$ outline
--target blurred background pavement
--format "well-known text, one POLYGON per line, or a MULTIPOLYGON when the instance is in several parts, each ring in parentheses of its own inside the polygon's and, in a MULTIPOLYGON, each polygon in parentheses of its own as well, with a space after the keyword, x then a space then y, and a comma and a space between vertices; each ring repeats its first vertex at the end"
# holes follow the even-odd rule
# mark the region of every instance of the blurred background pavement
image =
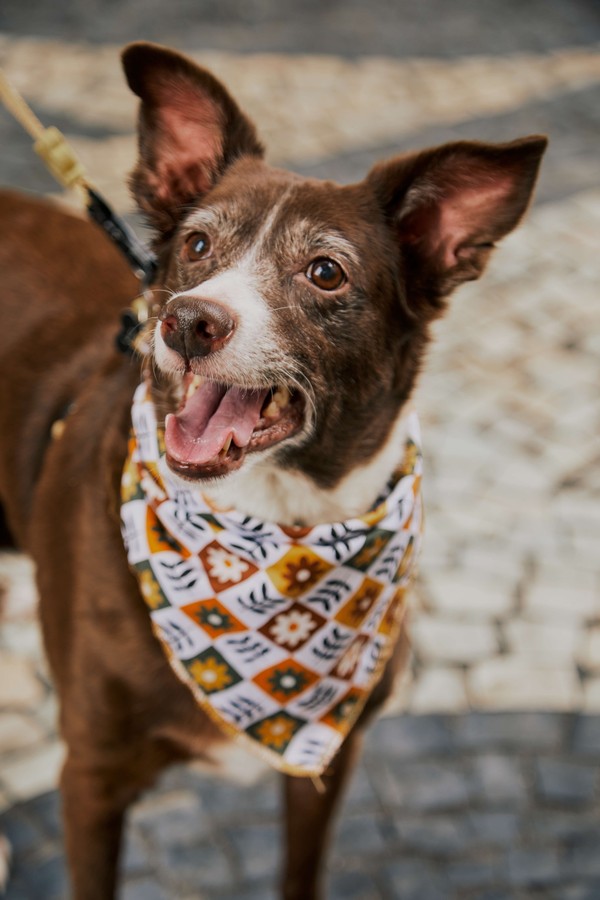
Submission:
MULTIPOLYGON (((454 2, 241 0, 82 0, 60 4, 3 0, 0 10, 0 64, 43 121, 65 131, 106 196, 135 223, 124 182, 133 161, 135 104, 121 77, 118 52, 128 40, 151 39, 185 50, 223 79, 260 128, 272 161, 312 176, 357 181, 376 160, 402 151, 454 139, 507 140, 529 133, 546 132, 551 138, 534 206, 522 227, 502 244, 482 281, 459 290, 445 319, 436 326, 436 340, 417 394, 426 458, 427 531, 421 573, 412 601, 413 660, 386 716, 374 729, 336 841, 329 896, 364 900, 533 897, 587 900, 600 897, 600 819, 598 773, 600 746, 600 306, 597 287, 600 228, 600 6, 593 0, 458 0, 454 2)), ((273 894, 278 844, 277 779, 271 775, 242 790, 210 780, 191 769, 174 769, 133 811, 125 863, 124 900, 269 899, 273 894)), ((16 859, 8 900, 52 900, 66 896, 56 784, 62 751, 55 732, 55 703, 39 643, 30 567, 24 558, 6 553, 0 556, 0 582, 7 590, 0 630, 0 825, 14 840, 16 859)), ((0 183, 52 195, 57 191, 19 127, 0 109, 0 183)))

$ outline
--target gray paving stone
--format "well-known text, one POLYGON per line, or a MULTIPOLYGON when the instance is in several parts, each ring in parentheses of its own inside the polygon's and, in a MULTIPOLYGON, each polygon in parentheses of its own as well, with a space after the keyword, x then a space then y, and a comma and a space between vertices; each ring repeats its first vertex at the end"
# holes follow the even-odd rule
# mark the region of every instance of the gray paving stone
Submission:
POLYGON ((399 862, 386 867, 381 874, 390 882, 393 897, 402 898, 402 900, 448 900, 447 888, 441 876, 423 861, 413 860, 404 862, 399 862))
POLYGON ((553 759, 541 759, 536 761, 535 767, 536 775, 536 789, 539 797, 545 802, 578 805, 590 805, 594 803, 598 780, 598 767, 580 765, 553 759))
POLYGON ((33 0, 25 7, 16 0, 3 0, 0 27, 5 30, 29 34, 34 23, 37 34, 95 42, 146 39, 186 46, 254 51, 275 49, 296 52, 334 53, 351 56, 360 53, 379 53, 397 56, 413 55, 417 46, 423 55, 447 57, 473 52, 474 43, 479 53, 513 53, 522 50, 541 50, 556 46, 587 44, 598 40, 600 28, 594 5, 582 0, 553 0, 550 5, 542 0, 531 0, 525 5, 514 0, 500 4, 495 0, 480 0, 475 18, 470 0, 456 0, 450 16, 441 0, 426 5, 377 0, 367 7, 358 0, 349 0, 343 4, 268 0, 222 0, 204 3, 200 12, 192 0, 177 0, 166 7, 154 6, 150 16, 139 0, 122 0, 108 16, 102 3, 87 0, 63 7, 59 12, 41 0, 33 0))
POLYGON ((524 804, 527 800, 527 788, 520 760, 506 755, 486 753, 479 756, 474 762, 474 770, 477 787, 484 799, 492 804, 524 804))
POLYGON ((328 900, 384 900, 374 880, 369 874, 359 870, 353 870, 345 872, 333 872, 329 879, 327 893, 328 900))
MULTIPOLYGON (((15 872, 15 890, 23 889, 28 900, 65 900, 68 887, 66 870, 64 860, 61 856, 53 856, 40 862, 34 866, 29 866, 24 869, 15 872)), ((10 883, 6 896, 6 900, 14 900, 12 893, 12 887, 10 883)))
POLYGON ((468 845, 470 836, 470 829, 466 820, 458 815, 446 815, 410 816, 398 814, 394 816, 394 826, 398 836, 399 855, 412 851, 437 857, 450 857, 460 855, 468 845))
POLYGON ((42 843, 44 839, 44 833, 40 822, 31 819, 23 809, 21 805, 13 807, 10 811, 0 815, 0 830, 9 840, 14 853, 18 855, 26 853, 42 843))
POLYGON ((516 887, 523 887, 532 889, 557 883, 560 878, 560 869, 557 851, 553 848, 544 848, 540 849, 515 849, 510 851, 508 857, 508 875, 510 883, 516 887))
POLYGON ((368 813, 345 815, 338 824, 334 840, 334 855, 336 859, 342 862, 350 856, 360 856, 364 858, 384 852, 386 845, 385 837, 389 832, 391 824, 387 818, 380 814, 368 813))
POLYGON ((561 715, 532 712, 516 713, 476 713, 466 716, 458 717, 455 730, 455 738, 457 745, 466 748, 489 748, 495 751, 502 747, 528 749, 532 748, 553 750, 559 747, 563 738, 564 721, 561 715))
POLYGON ((377 797, 373 788, 366 763, 362 762, 357 768, 352 777, 345 800, 345 808, 352 812, 362 811, 368 808, 375 808, 378 804, 377 797))
POLYGON ((379 755, 390 756, 396 759, 414 757, 429 753, 439 754, 450 750, 452 742, 452 735, 442 716, 424 715, 426 716, 394 717, 380 719, 370 731, 366 742, 365 753, 368 760, 371 748, 379 755))
POLYGON ((445 763, 415 762, 398 764, 394 767, 387 763, 382 764, 378 772, 374 774, 376 788, 381 799, 388 803, 398 805, 405 809, 434 810, 448 810, 467 805, 474 792, 473 779, 464 765, 455 761, 445 763))
POLYGON ((228 830, 227 834, 237 853, 240 860, 243 876, 246 880, 263 879, 267 873, 277 873, 281 855, 281 833, 279 827, 274 824, 264 824, 258 819, 254 824, 243 827, 233 827, 228 830))
POLYGON ((453 887, 460 889, 479 888, 493 886, 503 882, 503 876, 506 864, 505 858, 500 855, 489 855, 474 860, 464 860, 450 864, 445 869, 444 876, 453 887))
POLYGON ((120 896, 120 900, 171 900, 170 895, 164 891, 162 887, 153 879, 146 878, 126 882, 120 896))
POLYGON ((576 884, 566 885, 561 888, 561 900, 597 900, 600 896, 600 879, 594 879, 588 883, 582 884, 576 884))
POLYGON ((471 848, 484 845, 489 847, 508 846, 517 842, 521 829, 520 820, 517 813, 504 811, 475 810, 466 814, 466 822, 468 826, 469 844, 471 848))
POLYGON ((179 892, 183 894, 187 890, 230 889, 234 880, 230 861, 216 844, 211 841, 193 845, 171 845, 159 847, 157 856, 158 860, 157 870, 159 878, 169 885, 179 888, 179 892))
POLYGON ((586 879, 591 878, 600 879, 600 854, 597 850, 600 846, 600 826, 595 829, 589 831, 584 835, 579 835, 576 839, 572 839, 567 843, 562 864, 564 872, 572 879, 586 879))
POLYGON ((600 716, 580 715, 576 720, 573 732, 572 741, 572 745, 573 751, 577 754, 591 754, 597 756, 600 752, 600 716))

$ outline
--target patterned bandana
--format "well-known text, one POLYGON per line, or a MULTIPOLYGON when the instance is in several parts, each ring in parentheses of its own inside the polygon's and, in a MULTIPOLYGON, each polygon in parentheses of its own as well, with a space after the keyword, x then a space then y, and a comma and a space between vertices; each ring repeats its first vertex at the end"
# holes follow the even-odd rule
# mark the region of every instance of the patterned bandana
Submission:
POLYGON ((305 528, 280 526, 231 510, 219 511, 195 489, 185 489, 172 478, 164 459, 164 442, 148 387, 142 382, 134 396, 129 451, 122 478, 122 528, 129 561, 150 612, 154 630, 176 674, 189 687, 200 706, 230 735, 237 735, 277 769, 295 775, 320 776, 359 715, 392 652, 404 614, 404 598, 417 555, 421 529, 420 483, 422 468, 417 417, 412 413, 403 463, 370 513, 346 521, 305 528))

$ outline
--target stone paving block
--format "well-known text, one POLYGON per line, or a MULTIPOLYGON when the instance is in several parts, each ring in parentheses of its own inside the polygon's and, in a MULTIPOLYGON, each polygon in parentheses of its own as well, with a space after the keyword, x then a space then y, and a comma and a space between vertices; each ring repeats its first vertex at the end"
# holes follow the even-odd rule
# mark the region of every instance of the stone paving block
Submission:
POLYGON ((485 753, 478 756, 474 761, 474 771, 477 787, 486 802, 494 804, 508 804, 515 805, 527 803, 527 787, 523 773, 521 760, 517 757, 492 753, 485 753))
POLYGON ((211 829, 211 822, 202 810, 200 798, 192 794, 180 792, 180 802, 169 809, 163 809, 160 815, 146 816, 143 822, 138 818, 138 822, 149 839, 158 841, 163 843, 183 846, 194 845, 210 835, 211 829))
POLYGON ((379 755, 383 755, 395 759, 406 759, 428 753, 436 754, 449 752, 452 744, 452 734, 443 717, 436 715, 425 715, 423 716, 397 716, 379 719, 368 733, 365 748, 366 755, 368 759, 372 749, 379 755))
POLYGON ((200 892, 232 888, 233 874, 230 862, 221 849, 213 842, 206 841, 192 845, 160 845, 157 849, 157 861, 155 870, 160 878, 170 890, 176 889, 178 894, 196 890, 200 892))
POLYGON ((433 663, 456 662, 466 664, 494 656, 498 650, 498 644, 495 632, 491 625, 468 621, 458 622, 425 615, 421 615, 412 625, 412 633, 415 653, 429 664, 433 663))
POLYGON ((596 829, 583 836, 579 836, 568 844, 563 854, 562 867, 565 874, 569 879, 600 878, 600 855, 598 851, 600 839, 600 830, 596 829))
POLYGON ((454 809, 467 805, 475 791, 475 784, 468 766, 454 761, 434 762, 411 762, 394 765, 385 763, 374 775, 375 786, 383 802, 396 805, 406 810, 439 811, 454 809))
MULTIPOLYGON (((124 886, 120 894, 120 900, 171 900, 172 895, 168 894, 154 879, 150 878, 126 881, 124 886)), ((196 895, 198 900, 202 900, 201 895, 196 895)))
POLYGON ((264 824, 260 821, 245 827, 232 827, 227 830, 227 837, 234 847, 241 864, 243 875, 248 880, 264 878, 265 873, 277 873, 280 859, 282 835, 279 827, 274 824, 264 824))
POLYGON ((547 803, 556 803, 579 806, 592 805, 595 801, 598 783, 598 766, 585 766, 553 759, 541 759, 537 760, 535 764, 536 790, 539 797, 547 803))
MULTIPOLYGON (((52 856, 33 866, 27 866, 24 870, 15 871, 15 886, 18 890, 20 885, 27 900, 64 900, 68 891, 68 878, 63 856, 52 856)), ((11 893, 12 888, 10 886, 5 900, 13 900, 11 893)))
POLYGON ((516 887, 522 887, 531 889, 558 883, 561 877, 558 854, 554 848, 544 848, 540 849, 512 849, 508 855, 508 877, 511 884, 516 887))
POLYGON ((597 757, 600 753, 600 715, 580 715, 576 719, 573 731, 571 747, 576 754, 589 754, 597 757))
POLYGON ((595 586, 561 583, 554 581, 537 579, 527 590, 524 602, 524 609, 531 614, 567 620, 577 620, 594 617, 598 614, 600 600, 595 586))
POLYGON ((49 742, 40 747, 20 754, 18 758, 3 763, 3 777, 10 788, 13 798, 24 799, 43 793, 56 787, 64 757, 64 749, 59 743, 49 742))
POLYGON ((44 731, 32 717, 19 712, 0 712, 0 754, 9 753, 15 750, 21 750, 40 742, 45 736, 44 731))
POLYGON ((561 887, 561 900, 596 900, 600 895, 600 877, 584 884, 575 884, 565 885, 561 887))
MULTIPOLYGON (((517 750, 558 750, 562 743, 566 717, 556 713, 528 712, 513 714, 505 712, 474 713, 456 718, 454 730, 455 744, 460 748, 479 750, 486 748, 495 751, 502 747, 517 750)), ((600 721, 599 719, 598 738, 600 742, 600 721)))
POLYGON ((450 857, 459 855, 469 845, 470 831, 469 823, 462 817, 456 814, 428 814, 424 816, 414 816, 400 811, 394 815, 393 824, 398 837, 399 856, 415 851, 422 854, 432 855, 436 857, 450 857))
POLYGON ((392 891, 391 896, 405 900, 448 900, 447 885, 442 877, 424 861, 416 860, 410 860, 389 865, 383 868, 382 874, 390 884, 392 891))
POLYGON ((5 707, 13 708, 34 706, 41 701, 44 694, 44 689, 37 677, 33 668, 26 660, 13 653, 3 652, 0 658, 0 708, 5 707))
POLYGON ((559 710, 570 710, 579 706, 581 702, 581 686, 576 672, 570 667, 564 664, 562 668, 541 667, 523 657, 514 655, 507 655, 479 662, 469 670, 466 677, 468 695, 471 703, 475 708, 493 709, 532 710, 537 708, 559 710))
POLYGON ((343 872, 335 871, 330 875, 327 894, 328 900, 384 900, 375 882, 369 873, 358 870, 343 872))
POLYGON ((583 681, 583 711, 587 713, 600 713, 600 677, 591 678, 586 676, 583 681))
POLYGON ((43 843, 44 833, 40 822, 30 818, 22 803, 12 808, 9 813, 0 814, 0 832, 6 836, 10 843, 14 854, 25 855, 43 843))
POLYGON ((444 874, 445 878, 455 888, 464 890, 489 886, 503 882, 506 863, 504 857, 499 854, 487 854, 482 858, 475 860, 462 860, 447 865, 444 874))
POLYGON ((506 623, 504 630, 507 642, 507 652, 542 666, 561 667, 572 666, 578 644, 581 639, 581 630, 575 622, 565 621, 558 623, 545 623, 541 618, 535 621, 514 618, 506 623))
POLYGON ((471 849, 484 846, 489 848, 500 847, 507 847, 515 843, 518 839, 521 828, 519 816, 515 812, 484 809, 471 811, 466 814, 465 821, 469 836, 469 845, 471 849))
POLYGON ((513 578, 506 578, 478 576, 467 571, 441 571, 424 577, 433 609, 440 613, 463 619, 486 620, 508 615, 515 604, 515 593, 517 572, 513 574, 513 578))
POLYGON ((577 654, 577 660, 582 667, 591 671, 600 673, 600 625, 596 625, 591 627, 581 635, 581 642, 577 654))
POLYGON ((377 798, 372 786, 367 767, 364 762, 361 762, 353 773, 351 779, 350 784, 344 802, 344 808, 351 812, 356 812, 376 807, 378 803, 377 798))
MULTIPOLYGON (((218 900, 280 900, 280 894, 273 885, 264 882, 247 887, 237 887, 233 890, 218 893, 218 900)), ((214 900, 212 896, 205 895, 200 897, 196 894, 190 894, 180 900, 214 900)), ((175 897, 171 900, 178 900, 180 899, 175 897)))
POLYGON ((145 841, 143 841, 141 835, 132 829, 127 827, 124 832, 122 853, 121 858, 121 867, 124 878, 133 879, 147 873, 152 866, 151 853, 145 841))
POLYGON ((357 857, 368 857, 380 853, 385 849, 386 835, 390 834, 392 829, 391 821, 388 816, 377 812, 367 812, 359 814, 344 814, 336 828, 333 847, 335 864, 339 865, 344 862, 349 862, 357 857))
POLYGON ((54 790, 39 795, 23 804, 23 808, 24 812, 34 819, 42 824, 45 833, 52 838, 62 838, 62 820, 61 803, 59 793, 54 790))
POLYGON ((432 667, 426 669, 419 674, 412 689, 410 696, 409 708, 411 712, 423 714, 438 712, 458 713, 466 711, 468 707, 468 700, 465 683, 464 673, 460 668, 440 667, 432 667))

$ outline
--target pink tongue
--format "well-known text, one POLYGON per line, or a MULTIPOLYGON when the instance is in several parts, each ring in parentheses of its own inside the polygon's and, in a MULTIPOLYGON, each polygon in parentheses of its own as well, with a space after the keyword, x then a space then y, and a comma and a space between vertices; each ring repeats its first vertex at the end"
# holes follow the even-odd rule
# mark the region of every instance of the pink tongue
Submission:
POLYGON ((190 398, 179 413, 166 417, 165 442, 169 455, 178 462, 196 465, 202 465, 211 461, 217 456, 231 434, 235 444, 240 448, 246 447, 259 420, 262 406, 269 389, 248 391, 238 387, 231 387, 206 381, 190 398))

